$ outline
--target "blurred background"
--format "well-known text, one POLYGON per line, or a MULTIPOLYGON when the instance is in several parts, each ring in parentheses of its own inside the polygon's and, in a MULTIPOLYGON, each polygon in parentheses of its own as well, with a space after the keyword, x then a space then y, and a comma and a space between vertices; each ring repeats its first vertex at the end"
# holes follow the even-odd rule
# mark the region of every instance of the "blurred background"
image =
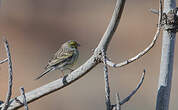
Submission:
MULTIPOLYGON (((92 51, 97 45, 106 29, 112 14, 116 0, 2 0, 0 12, 0 59, 6 58, 5 50, 2 41, 2 36, 6 36, 9 42, 10 46, 13 63, 14 76, 13 97, 20 95, 19 87, 23 86, 26 92, 30 91, 41 86, 59 78, 59 71, 52 72, 41 79, 36 81, 32 80, 35 78, 43 71, 50 57, 55 53, 62 43, 68 40, 76 40, 81 43, 79 60, 74 68, 76 68, 81 65, 92 55, 92 51)), ((126 66, 119 68, 109 68, 109 72, 111 91, 111 99, 112 103, 115 103, 115 93, 119 91, 121 99, 125 98, 136 86, 140 79, 144 68, 146 69, 146 76, 143 85, 136 94, 129 102, 122 106, 122 110, 151 110, 155 109, 159 71, 161 52, 161 45, 162 37, 160 36, 153 49, 139 60, 126 66)), ((107 54, 114 61, 119 63, 135 55, 142 50, 147 47, 152 40, 156 30, 158 16, 153 14, 148 11, 151 8, 158 9, 158 0, 127 0, 120 23, 109 46, 107 54)), ((101 64, 97 66, 86 75, 71 85, 42 98, 28 105, 31 110, 100 110, 105 109, 105 99, 103 73, 103 65, 101 64)), ((170 110, 174 110, 178 109, 178 104, 175 103, 178 101, 178 86, 176 86, 178 74, 178 57, 177 44, 175 50, 175 59, 171 95, 170 110)), ((0 82, 0 100, 5 100, 7 89, 8 76, 7 63, 0 66, 0 82)), ((24 108, 19 109, 23 110, 24 108)))

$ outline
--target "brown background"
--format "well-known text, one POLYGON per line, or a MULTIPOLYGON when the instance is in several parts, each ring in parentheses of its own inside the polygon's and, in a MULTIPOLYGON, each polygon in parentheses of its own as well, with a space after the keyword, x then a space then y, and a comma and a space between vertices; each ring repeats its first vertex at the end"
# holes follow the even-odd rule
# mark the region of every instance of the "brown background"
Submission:
MULTIPOLYGON (((104 32, 108 24, 112 14, 115 3, 115 0, 3 0, 1 4, 0 17, 0 36, 6 36, 10 44, 13 63, 14 76, 13 97, 14 97, 20 94, 19 87, 24 86, 27 92, 47 83, 57 79, 59 76, 58 71, 52 72, 45 77, 38 81, 32 80, 41 73, 48 60, 52 55, 60 46, 64 42, 71 39, 79 41, 81 45, 80 50, 80 55, 79 60, 75 68, 84 63, 92 54, 92 49, 96 47, 104 32)), ((121 99, 122 99, 128 95, 136 86, 139 81, 142 72, 144 68, 147 70, 146 77, 142 87, 128 103, 122 106, 123 110, 153 110, 155 107, 158 81, 161 50, 161 43, 162 37, 160 36, 154 48, 142 58, 135 62, 121 68, 114 69, 110 68, 109 72, 111 91, 111 101, 115 104, 115 93, 119 91, 121 99)), ((120 62, 135 55, 142 50, 147 47, 152 40, 156 30, 157 16, 149 12, 148 9, 153 8, 158 8, 158 0, 127 0, 121 21, 109 47, 108 52, 108 56, 112 58, 115 62, 120 62)), ((99 65, 82 78, 71 85, 61 90, 44 97, 30 104, 29 105, 30 110, 71 110, 69 109, 78 110, 101 110, 105 109, 104 94, 103 66, 99 65)), ((177 101, 178 97, 177 76, 178 56, 177 45, 175 51, 175 57, 173 78, 170 105, 170 110, 174 110, 178 109, 177 101)), ((8 76, 7 71, 7 64, 0 65, 0 82, 1 80, 0 89, 0 99, 4 100, 6 95, 7 87, 7 80, 8 76)), ((0 44, 0 59, 5 58, 5 51, 2 42, 0 44)))

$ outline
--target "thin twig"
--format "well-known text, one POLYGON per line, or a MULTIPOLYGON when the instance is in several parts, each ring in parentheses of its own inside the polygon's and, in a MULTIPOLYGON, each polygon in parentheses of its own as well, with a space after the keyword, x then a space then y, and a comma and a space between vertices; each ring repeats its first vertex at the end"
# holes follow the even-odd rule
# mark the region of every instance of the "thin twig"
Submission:
POLYGON ((153 39, 153 40, 147 48, 146 48, 135 56, 127 60, 117 64, 113 63, 111 60, 107 59, 107 64, 112 67, 121 67, 126 65, 137 60, 147 53, 155 44, 160 32, 160 28, 158 26, 158 29, 153 39))
POLYGON ((5 59, 1 61, 0 60, 0 64, 2 64, 8 61, 8 58, 5 59))
POLYGON ((23 102, 25 109, 26 110, 28 110, 28 107, 25 94, 25 91, 23 87, 21 87, 20 90, 21 94, 23 97, 23 102))
POLYGON ((126 65, 137 60, 147 53, 155 44, 158 37, 160 33, 161 28, 162 16, 162 5, 160 5, 159 10, 159 14, 158 25, 157 30, 154 37, 152 41, 147 48, 146 48, 135 56, 127 60, 117 64, 113 62, 107 58, 107 64, 112 67, 121 67, 126 65))
POLYGON ((149 9, 149 11, 153 13, 154 14, 155 14, 159 15, 159 11, 155 9, 151 9, 153 8, 149 9))
POLYGON ((12 65, 10 52, 8 42, 5 38, 3 40, 7 55, 8 59, 8 67, 9 77, 8 86, 8 90, 5 102, 4 107, 3 106, 2 110, 7 110, 8 106, 9 108, 9 103, 11 96, 12 92, 12 88, 13 82, 12 83, 13 78, 12 65))
POLYGON ((116 93, 116 110, 121 110, 120 99, 119 93, 116 93))
POLYGON ((110 90, 109 83, 108 70, 106 62, 106 54, 104 50, 105 49, 102 49, 102 53, 104 64, 104 73, 105 87, 105 98, 106 102, 104 103, 106 103, 106 107, 107 109, 105 110, 110 110, 111 108, 110 95, 110 90))
POLYGON ((145 74, 146 71, 144 70, 140 81, 135 89, 124 99, 120 102, 120 105, 122 105, 128 101, 130 100, 130 99, 137 91, 141 86, 144 80, 145 74))
MULTIPOLYGON (((119 102, 120 106, 124 104, 130 100, 132 96, 136 93, 141 86, 144 80, 145 74, 146 71, 144 70, 140 81, 135 89, 125 98, 121 101, 120 100, 120 104, 119 102)), ((117 104, 113 105, 112 104, 112 108, 117 106, 117 104)))
POLYGON ((22 105, 25 105, 23 103, 23 99, 22 102, 16 97, 14 99, 16 103, 18 103, 22 105))

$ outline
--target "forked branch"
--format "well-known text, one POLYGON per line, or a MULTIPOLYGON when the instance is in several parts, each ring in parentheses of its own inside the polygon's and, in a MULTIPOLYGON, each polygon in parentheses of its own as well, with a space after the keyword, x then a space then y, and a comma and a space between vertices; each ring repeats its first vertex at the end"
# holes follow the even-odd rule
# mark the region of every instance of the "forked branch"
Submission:
MULTIPOLYGON (((42 86, 29 92, 28 92, 25 94, 27 103, 33 102, 34 101, 55 91, 62 89, 62 88, 67 86, 75 81, 79 79, 86 74, 93 68, 98 64, 102 62, 103 61, 102 56, 102 50, 103 48, 106 53, 109 44, 118 25, 124 8, 125 2, 125 0, 117 0, 115 8, 110 22, 106 30, 106 31, 101 39, 92 56, 82 65, 78 68, 62 78, 59 79, 42 86)), ((8 100, 4 103, 0 105, 0 109, 7 105, 9 106, 8 109, 10 109, 10 110, 19 108, 23 106, 23 103, 19 103, 19 102, 23 102, 23 96, 19 96, 12 99, 8 98, 8 100), (9 101, 10 99, 10 103, 9 101)), ((150 44, 148 48, 147 48, 142 52, 135 57, 131 58, 131 60, 126 61, 126 63, 119 64, 115 64, 113 65, 117 65, 113 67, 119 67, 120 65, 122 66, 134 61, 139 58, 145 54, 153 47, 158 36, 160 32, 160 26, 158 25, 158 28, 156 34, 154 38, 155 40, 151 41, 154 42, 150 44)), ((127 98, 120 102, 120 105, 124 104, 126 102, 135 94, 138 89, 136 88, 127 98)), ((11 60, 8 59, 8 62, 11 68, 11 70, 9 70, 9 73, 12 73, 12 69, 11 60)), ((109 64, 113 64, 112 62, 108 60, 106 60, 106 62, 109 66, 109 64)), ((161 18, 159 18, 159 22, 158 24, 160 24, 161 18)), ((8 88, 12 88, 12 85, 11 87, 8 88)), ((158 15, 161 16, 161 15, 162 14, 158 15)), ((140 86, 142 83, 141 81, 141 83, 140 86)), ((139 85, 138 88, 140 87, 139 85)))
POLYGON ((21 94, 23 97, 23 102, 25 109, 26 110, 28 110, 28 107, 25 94, 25 91, 23 87, 21 87, 20 90, 21 94))
MULTIPOLYGON (((64 77, 57 80, 49 83, 36 89, 26 93, 25 96, 26 94, 27 103, 29 103, 36 100, 53 92, 63 88, 63 87, 67 86, 73 82, 77 80, 83 76, 87 73, 94 67, 101 62, 101 51, 104 47, 105 50, 107 50, 108 46, 113 35, 119 23, 119 21, 121 17, 125 2, 125 0, 117 0, 113 15, 112 16, 111 20, 106 31, 101 40, 99 44, 95 50, 94 54, 82 65, 78 68, 69 74, 65 76, 64 77)), ((23 97, 21 96, 19 96, 15 98, 11 100, 10 99, 10 104, 8 109, 16 109, 22 106, 24 104, 20 103, 19 103, 15 100, 20 100, 18 101, 23 102, 23 97)), ((0 107, 1 108, 5 105, 3 104, 1 104, 0 107)))

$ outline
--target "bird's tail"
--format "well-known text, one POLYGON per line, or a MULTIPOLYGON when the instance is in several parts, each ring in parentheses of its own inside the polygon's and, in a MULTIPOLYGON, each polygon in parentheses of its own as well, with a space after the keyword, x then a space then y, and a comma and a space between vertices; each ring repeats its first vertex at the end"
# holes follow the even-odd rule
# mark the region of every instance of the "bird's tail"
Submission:
POLYGON ((55 68, 53 67, 51 68, 49 68, 46 70, 41 74, 39 74, 41 75, 34 79, 37 80, 39 79, 45 75, 49 72, 55 70, 55 68))

